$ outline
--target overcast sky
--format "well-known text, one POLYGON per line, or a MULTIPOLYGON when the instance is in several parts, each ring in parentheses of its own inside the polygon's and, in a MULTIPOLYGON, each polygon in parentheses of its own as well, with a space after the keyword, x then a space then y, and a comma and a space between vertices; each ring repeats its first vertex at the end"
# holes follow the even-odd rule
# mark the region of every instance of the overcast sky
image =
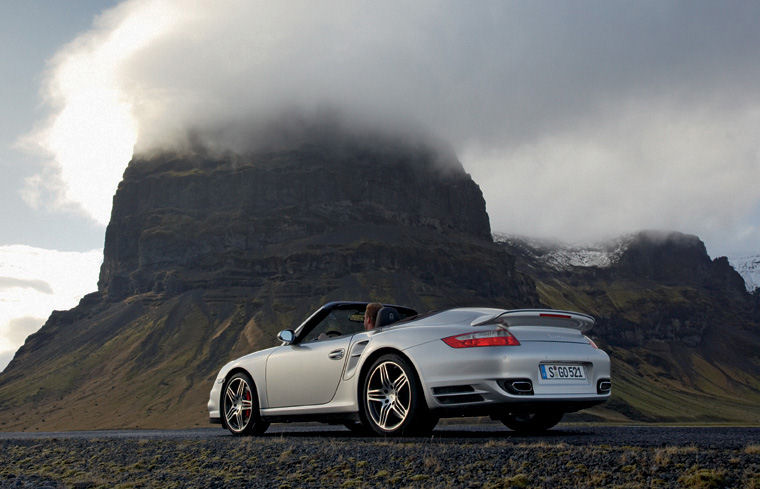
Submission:
MULTIPOLYGON (((33 247, 37 256, 66 251, 92 258, 102 248, 113 192, 133 151, 182 145, 188 130, 212 132, 227 126, 255 130, 287 112, 311 116, 326 108, 365 125, 424 132, 449 143, 483 191, 494 231, 574 241, 593 241, 641 229, 673 229, 702 236, 711 255, 760 253, 760 83, 758 2, 503 2, 284 2, 151 0, 50 2, 5 2, 0 8, 3 119, 0 123, 2 220, 0 243, 22 263, 33 247)), ((55 276, 0 276, 0 293, 21 289, 52 297, 62 296, 52 285, 55 276)), ((209 140, 219 147, 241 147, 240 133, 228 132, 209 140)), ((96 288, 97 264, 82 268, 83 293, 96 288)), ((0 324, 0 357, 19 342, 1 339, 14 327, 0 324)), ((48 315, 41 307, 24 314, 26 328, 48 315)))

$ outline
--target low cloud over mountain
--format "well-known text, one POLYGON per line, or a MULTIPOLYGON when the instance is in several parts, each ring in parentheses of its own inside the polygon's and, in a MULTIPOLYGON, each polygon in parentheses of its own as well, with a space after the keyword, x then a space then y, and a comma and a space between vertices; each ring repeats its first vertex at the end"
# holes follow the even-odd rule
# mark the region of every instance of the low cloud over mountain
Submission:
POLYGON ((494 230, 583 241, 643 228, 677 228, 698 234, 723 253, 755 247, 760 240, 759 150, 760 98, 756 53, 760 46, 760 33, 754 24, 760 9, 755 2, 732 3, 730 9, 707 2, 637 3, 625 5, 596 2, 574 5, 492 2, 250 2, 246 1, 204 2, 129 0, 102 15, 93 28, 62 49, 52 61, 45 92, 52 114, 26 141, 49 154, 51 171, 43 178, 30 178, 27 195, 35 202, 46 202, 39 194, 53 191, 56 205, 71 201, 100 223, 107 223, 113 194, 133 151, 186 148, 199 139, 233 151, 260 142, 249 138, 285 118, 313 120, 325 112, 338 114, 349 125, 425 134, 450 143, 467 169, 482 184, 494 230))

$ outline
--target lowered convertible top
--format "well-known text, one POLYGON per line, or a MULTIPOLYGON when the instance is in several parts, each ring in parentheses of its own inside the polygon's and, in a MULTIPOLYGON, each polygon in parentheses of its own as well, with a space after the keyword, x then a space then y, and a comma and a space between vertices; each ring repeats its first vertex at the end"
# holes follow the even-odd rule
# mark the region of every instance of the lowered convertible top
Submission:
POLYGON ((589 331, 595 323, 594 318, 582 313, 549 309, 521 309, 517 310, 509 310, 498 314, 481 316, 472 321, 470 326, 482 326, 492 324, 502 324, 506 326, 544 326, 570 328, 585 332, 589 331))

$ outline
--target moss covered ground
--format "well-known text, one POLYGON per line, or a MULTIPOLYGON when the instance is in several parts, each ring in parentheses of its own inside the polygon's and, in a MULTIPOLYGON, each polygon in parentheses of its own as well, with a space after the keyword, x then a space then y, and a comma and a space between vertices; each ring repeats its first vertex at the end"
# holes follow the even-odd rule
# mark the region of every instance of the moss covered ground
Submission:
POLYGON ((111 439, 78 440, 74 439, 14 440, 0 442, 0 487, 110 488, 171 487, 272 487, 276 488, 315 487, 418 487, 549 488, 582 487, 635 488, 679 487, 692 488, 760 488, 760 444, 750 443, 740 447, 710 448, 691 446, 637 446, 593 444, 579 446, 557 441, 542 441, 499 439, 460 441, 440 439, 372 440, 349 438, 312 438, 298 439, 278 437, 246 438, 223 437, 197 440, 111 439))

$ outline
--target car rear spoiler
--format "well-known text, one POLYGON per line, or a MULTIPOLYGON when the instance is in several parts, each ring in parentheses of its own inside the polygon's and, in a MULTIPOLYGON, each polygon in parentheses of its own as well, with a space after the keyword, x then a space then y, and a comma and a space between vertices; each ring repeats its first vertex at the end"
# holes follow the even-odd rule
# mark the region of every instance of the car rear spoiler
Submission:
POLYGON ((513 326, 545 326, 560 327, 576 329, 583 333, 588 331, 595 325, 595 319, 588 315, 576 312, 548 309, 521 309, 519 310, 509 310, 500 314, 482 316, 471 322, 471 326, 481 326, 493 324, 501 324, 508 327, 513 326))

